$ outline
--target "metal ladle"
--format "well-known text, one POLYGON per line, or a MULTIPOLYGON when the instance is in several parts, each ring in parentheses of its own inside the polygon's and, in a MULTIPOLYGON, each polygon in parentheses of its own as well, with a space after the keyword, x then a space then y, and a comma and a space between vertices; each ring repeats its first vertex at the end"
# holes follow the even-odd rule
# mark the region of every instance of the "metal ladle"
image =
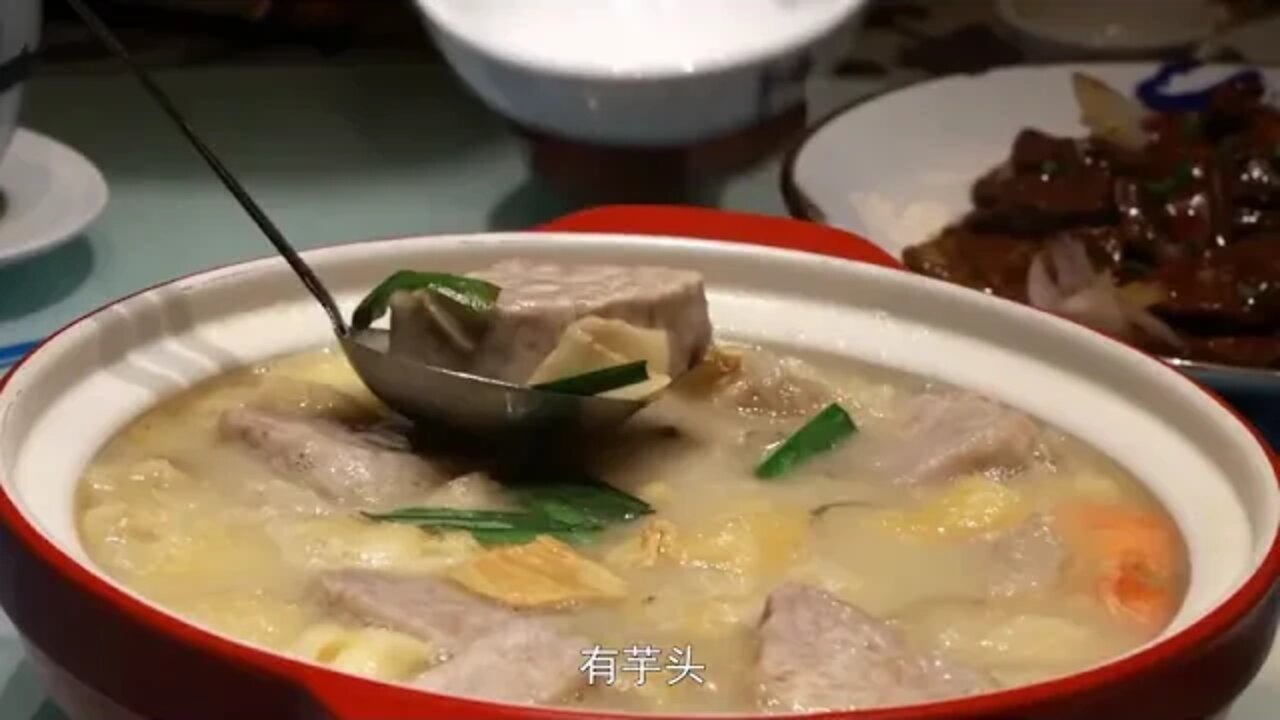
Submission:
POLYGON ((428 365, 407 357, 388 353, 388 332, 372 329, 353 331, 346 323, 330 292, 233 175, 193 130, 163 89, 137 64, 107 25, 80 0, 67 1, 110 52, 123 62, 187 138, 326 312, 341 347, 362 382, 383 402, 416 423, 445 426, 471 432, 508 434, 583 433, 607 429, 622 423, 643 407, 644 402, 548 392, 428 365))

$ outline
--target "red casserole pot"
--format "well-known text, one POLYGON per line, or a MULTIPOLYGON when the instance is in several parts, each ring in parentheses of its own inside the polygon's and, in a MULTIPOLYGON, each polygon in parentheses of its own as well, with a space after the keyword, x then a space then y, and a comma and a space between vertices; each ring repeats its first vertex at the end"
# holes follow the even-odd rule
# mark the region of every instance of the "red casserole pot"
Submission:
MULTIPOLYGON (((680 265, 704 272, 716 327, 736 336, 840 352, 940 378, 1005 400, 1083 438, 1136 472, 1165 503, 1187 539, 1194 577, 1184 607, 1163 636, 1127 656, 1067 677, 972 698, 906 708, 816 715, 833 720, 955 719, 1086 720, 1100 719, 1191 720, 1223 713, 1254 677, 1272 647, 1279 607, 1275 590, 1280 502, 1274 458, 1255 432, 1218 399, 1163 364, 1111 339, 1025 307, 905 273, 891 257, 855 235, 798 221, 687 208, 601 208, 565 218, 532 232, 377 241, 308 253, 347 307, 386 272, 408 264, 459 269, 511 255, 680 265)), ((15 624, 53 697, 74 718, 176 720, 268 718, 275 720, 558 720, 635 717, 493 704, 432 695, 296 661, 205 630, 137 597, 96 569, 77 542, 71 497, 82 468, 110 434, 147 406, 224 369, 324 343, 328 325, 279 260, 269 259, 199 273, 137 293, 70 323, 29 355, 0 382, 0 604, 15 624)))

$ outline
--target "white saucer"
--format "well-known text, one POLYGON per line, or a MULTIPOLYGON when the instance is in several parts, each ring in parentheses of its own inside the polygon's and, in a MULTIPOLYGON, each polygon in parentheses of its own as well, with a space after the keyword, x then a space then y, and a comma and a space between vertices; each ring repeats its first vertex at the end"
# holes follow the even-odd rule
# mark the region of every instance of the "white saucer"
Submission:
POLYGON ((0 189, 4 196, 4 207, 0 214, 0 266, 11 264, 39 253, 46 252, 74 238, 100 214, 107 204, 109 192, 104 176, 88 159, 70 147, 36 132, 18 128, 0 166, 0 189))

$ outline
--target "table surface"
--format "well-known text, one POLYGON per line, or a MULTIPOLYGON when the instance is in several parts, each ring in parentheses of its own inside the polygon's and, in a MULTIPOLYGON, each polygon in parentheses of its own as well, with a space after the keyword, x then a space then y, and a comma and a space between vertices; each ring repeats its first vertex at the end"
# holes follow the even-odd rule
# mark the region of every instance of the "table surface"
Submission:
MULTIPOLYGON (((369 238, 530 227, 576 207, 528 172, 524 143, 458 85, 446 68, 434 63, 371 61, 362 63, 200 67, 164 70, 160 77, 205 136, 296 244, 309 248, 369 238)), ((266 255, 269 247, 232 199, 130 78, 98 68, 46 73, 29 84, 23 124, 74 146, 102 168, 113 193, 105 214, 80 238, 49 254, 0 270, 0 346, 40 337, 84 312, 143 286, 214 265, 266 255)), ((0 717, 9 720, 66 720, 44 697, 10 625, 0 615, 0 717)), ((695 203, 779 215, 785 212, 777 187, 778 156, 774 155, 689 199, 695 203)), ((810 114, 816 118, 847 99, 912 79, 911 71, 893 70, 882 76, 819 80, 810 86, 810 114)), ((1275 658, 1231 714, 1231 720, 1269 720, 1280 703, 1280 658, 1275 658)))

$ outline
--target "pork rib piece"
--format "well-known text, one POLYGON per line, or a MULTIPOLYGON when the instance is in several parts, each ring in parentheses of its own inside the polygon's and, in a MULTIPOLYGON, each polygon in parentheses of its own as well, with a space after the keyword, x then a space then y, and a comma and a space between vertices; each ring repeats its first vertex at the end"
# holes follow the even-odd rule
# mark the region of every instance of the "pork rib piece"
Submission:
POLYGON ((376 507, 419 496, 426 490, 447 480, 447 475, 426 459, 407 451, 407 445, 398 445, 389 438, 367 433, 358 433, 330 419, 288 415, 247 407, 229 409, 220 418, 219 429, 223 438, 239 443, 285 478, 309 488, 330 501, 356 507, 376 507))
POLYGON ((480 318, 462 311, 427 291, 398 292, 391 299, 391 352, 415 357, 425 363, 509 382, 524 383, 557 345, 566 327, 587 315, 619 320, 638 327, 665 330, 668 338, 671 376, 676 376, 701 360, 710 345, 712 332, 702 276, 695 272, 657 267, 629 267, 602 265, 567 266, 511 259, 468 275, 497 285, 501 290, 494 310, 480 318))
POLYGON ((899 436, 879 454, 878 464, 894 481, 913 484, 941 481, 961 473, 997 469, 1019 469, 1031 460, 1036 450, 1038 431, 1035 421, 1026 415, 971 392, 955 391, 925 394, 909 402, 905 412, 906 419, 899 436))
POLYGON ((348 570, 326 573, 320 581, 331 602, 365 622, 386 627, 411 635, 430 644, 446 661, 426 671, 414 684, 431 692, 518 704, 555 702, 580 688, 586 678, 578 671, 582 651, 588 647, 587 640, 561 632, 547 617, 522 614, 469 592, 441 578, 400 576, 376 571, 348 570))
POLYGON ((768 598, 759 629, 761 647, 757 668, 762 705, 767 709, 784 712, 851 710, 910 704, 975 694, 993 688, 993 682, 980 673, 949 662, 936 655, 919 653, 909 649, 897 632, 883 622, 819 589, 799 584, 787 584, 775 589, 768 598))
POLYGON ((560 632, 544 619, 518 616, 487 633, 448 661, 427 671, 415 681, 415 685, 431 692, 517 704, 545 704, 568 696, 585 685, 585 677, 578 670, 583 650, 589 647, 586 640, 560 632))
POLYGON ((342 570, 322 574, 321 585, 331 602, 360 619, 373 624, 390 628, 421 639, 443 654, 450 654, 472 643, 498 625, 512 619, 513 611, 471 593, 442 578, 398 575, 386 572, 362 570, 342 570))

